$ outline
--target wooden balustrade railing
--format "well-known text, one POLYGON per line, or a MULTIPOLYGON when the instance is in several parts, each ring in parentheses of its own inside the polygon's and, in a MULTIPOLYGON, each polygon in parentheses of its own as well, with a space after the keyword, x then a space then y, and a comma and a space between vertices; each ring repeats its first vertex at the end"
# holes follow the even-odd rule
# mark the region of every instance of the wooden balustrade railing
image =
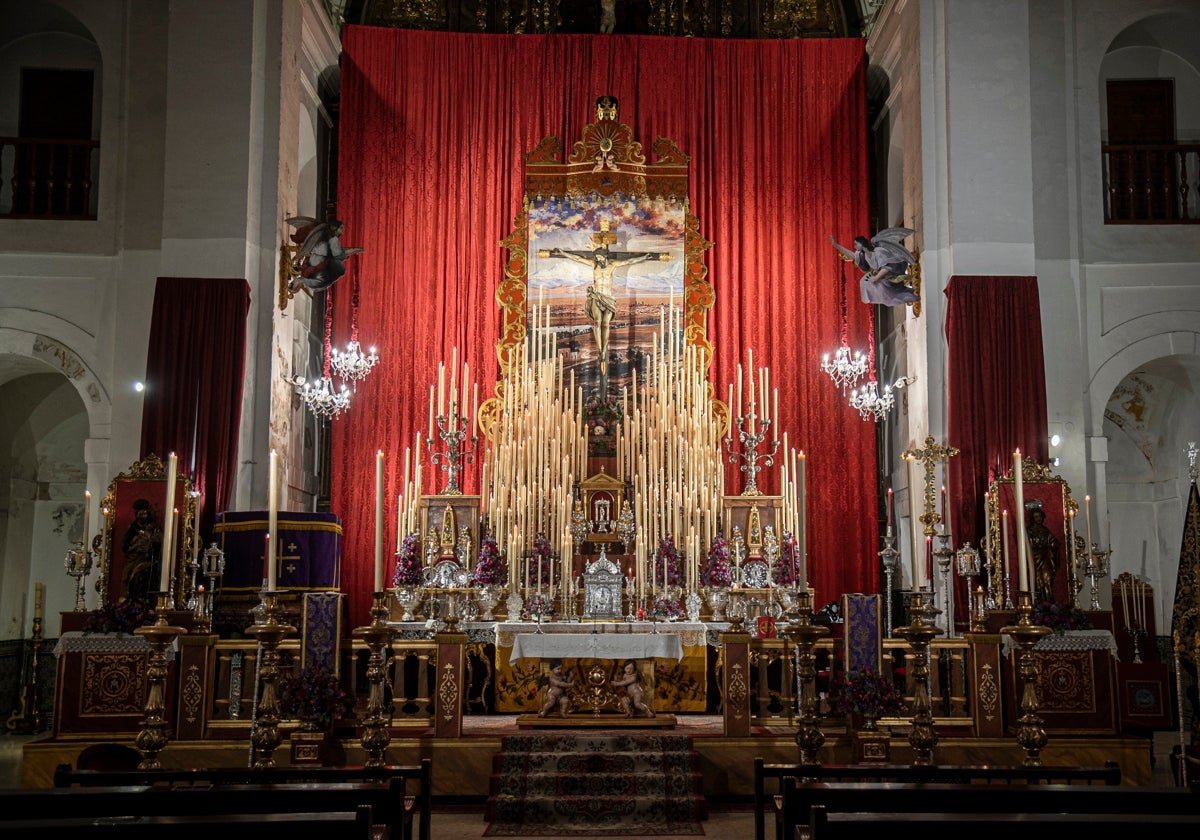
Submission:
POLYGON ((94 188, 97 175, 99 141, 0 136, 0 217, 69 220, 91 220, 97 218, 94 188))
POLYGON ((1105 143, 1102 147, 1105 207, 1104 218, 1106 224, 1194 224, 1200 222, 1200 144, 1117 145, 1105 143))
MULTIPOLYGON (((796 713, 796 693, 794 647, 784 639, 752 639, 750 650, 751 672, 751 718, 754 725, 794 724, 796 713)), ((931 700, 934 715, 941 724, 970 726, 972 714, 968 687, 970 645, 964 638, 936 640, 930 647, 931 700)), ((902 685, 906 702, 911 703, 914 688, 910 660, 913 653, 903 639, 884 639, 881 674, 902 685)), ((837 673, 838 640, 828 638, 816 643, 817 691, 828 695, 837 673)))

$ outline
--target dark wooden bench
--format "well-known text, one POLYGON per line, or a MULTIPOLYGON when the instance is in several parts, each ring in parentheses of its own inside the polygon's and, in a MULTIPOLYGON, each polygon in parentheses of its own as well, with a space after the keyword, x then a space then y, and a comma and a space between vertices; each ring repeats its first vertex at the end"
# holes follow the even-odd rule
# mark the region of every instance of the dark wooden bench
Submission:
POLYGON ((1106 762, 1103 767, 1041 767, 974 765, 836 765, 768 764, 760 757, 756 757, 754 787, 755 809, 755 840, 765 840, 766 813, 773 814, 776 840, 791 837, 797 822, 807 820, 807 810, 789 820, 784 819, 784 794, 786 789, 794 787, 797 780, 816 782, 889 782, 999 785, 1025 784, 1121 785, 1121 771, 1117 762, 1106 762))
MULTIPOLYGON (((1024 840, 1057 840, 1072 836, 1115 836, 1145 832, 1150 836, 1169 836, 1167 832, 1181 832, 1179 836, 1189 836, 1200 827, 1200 816, 1193 812, 1162 814, 1121 813, 1027 812, 1017 810, 971 813, 859 811, 834 812, 817 805, 812 812, 811 825, 798 827, 795 840, 876 840, 880 837, 967 836, 974 840, 1010 840, 1018 836, 1024 840)), ((1030 791, 1045 794, 1034 787, 1030 791)), ((1072 786, 1072 790, 1086 789, 1072 786)))
MULTIPOLYGON (((262 840, 266 833, 277 832, 286 837, 335 837, 350 840, 370 840, 380 836, 372 822, 372 808, 364 804, 352 811, 259 813, 228 813, 216 812, 182 815, 157 815, 81 816, 78 812, 64 811, 45 813, 40 816, 15 819, 0 819, 0 831, 7 840, 44 840, 48 837, 77 837, 88 840, 156 840, 167 838, 174 840, 262 840)), ((75 791, 59 790, 60 794, 69 795, 75 791)), ((145 798, 140 792, 129 797, 145 798)))
MULTIPOLYGON (((139 788, 143 794, 171 795, 154 801, 154 815, 184 814, 181 809, 195 810, 200 802, 228 813, 258 813, 355 810, 358 805, 371 805, 374 823, 386 826, 392 840, 429 840, 432 787, 431 759, 423 759, 419 765, 392 765, 376 768, 283 767, 258 769, 246 768, 211 768, 147 770, 74 770, 68 765, 59 765, 54 774, 55 792, 80 795, 70 801, 80 807, 93 802, 95 808, 103 809, 102 796, 85 799, 85 794, 98 788, 117 789, 139 788)), ((114 817, 111 810, 98 812, 114 817)))

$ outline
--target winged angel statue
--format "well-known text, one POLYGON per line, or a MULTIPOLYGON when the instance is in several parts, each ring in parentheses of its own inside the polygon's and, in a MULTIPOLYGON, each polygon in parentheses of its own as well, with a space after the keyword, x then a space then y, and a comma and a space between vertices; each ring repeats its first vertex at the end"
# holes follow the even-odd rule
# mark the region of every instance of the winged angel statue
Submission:
POLYGON ((361 247, 344 248, 339 240, 345 228, 341 221, 319 222, 312 217, 298 216, 285 220, 296 229, 291 236, 292 241, 299 246, 292 260, 295 276, 289 282, 289 290, 294 291, 302 285, 315 292, 327 288, 343 276, 346 270, 345 262, 349 257, 364 251, 361 247))
POLYGON ((831 237, 831 241, 844 259, 851 262, 864 273, 860 280, 860 290, 863 303, 897 306, 918 302, 919 297, 909 282, 908 267, 917 263, 915 256, 899 242, 915 232, 909 228, 897 227, 881 230, 871 238, 860 236, 855 238, 853 251, 848 250, 831 237))

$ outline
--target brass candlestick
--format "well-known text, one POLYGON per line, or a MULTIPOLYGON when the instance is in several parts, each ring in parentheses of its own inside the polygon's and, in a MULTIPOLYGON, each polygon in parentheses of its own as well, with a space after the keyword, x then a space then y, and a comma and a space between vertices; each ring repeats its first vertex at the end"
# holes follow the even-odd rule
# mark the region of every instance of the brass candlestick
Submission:
MULTIPOLYGON (((369 692, 361 739, 361 743, 366 753, 365 767, 372 768, 384 767, 386 750, 390 742, 389 721, 385 713, 384 690, 386 671, 384 651, 390 644, 395 631, 384 622, 389 613, 385 602, 386 592, 374 592, 370 612, 372 624, 354 629, 353 636, 364 640, 370 652, 366 674, 369 686, 369 692)), ((447 621, 447 625, 451 624, 452 615, 447 621)))
POLYGON ((252 767, 259 769, 274 767, 273 753, 282 740, 279 732, 280 712, 278 695, 279 669, 279 644, 286 637, 297 632, 295 627, 280 623, 278 597, 276 591, 263 591, 261 604, 265 620, 246 629, 246 634, 258 640, 261 658, 259 672, 262 687, 252 727, 251 742, 255 757, 252 767))
POLYGON ((914 680, 911 729, 909 735, 909 742, 914 752, 913 765, 931 765, 933 761, 933 750, 939 739, 934 730, 928 686, 929 673, 928 654, 931 641, 936 637, 943 634, 943 630, 925 621, 928 611, 921 592, 913 592, 910 596, 910 606, 911 624, 897 629, 897 633, 908 642, 913 651, 913 663, 912 667, 914 680))
POLYGON ((1032 610, 1032 597, 1029 591, 1018 592, 1018 602, 1017 606, 1018 620, 1016 625, 1001 628, 1001 633, 1012 637, 1019 649, 1017 671, 1022 681, 1021 714, 1017 721, 1016 738, 1026 755, 1022 765, 1034 767, 1043 765, 1040 754, 1048 740, 1043 719, 1038 715, 1039 701, 1036 685, 1038 670, 1033 658, 1033 649, 1040 639, 1051 632, 1050 628, 1032 624, 1030 618, 1032 610))
POLYGON ((174 642, 177 637, 186 633, 186 628, 167 624, 168 593, 162 592, 157 595, 157 621, 152 625, 136 628, 134 633, 144 638, 150 648, 147 670, 147 698, 141 730, 135 739, 135 745, 144 755, 137 769, 154 770, 162 768, 157 756, 169 741, 165 701, 166 651, 174 642))
POLYGON ((818 755, 825 738, 817 723, 816 713, 815 674, 815 662, 814 645, 820 638, 829 634, 828 627, 812 624, 812 593, 805 588, 796 593, 797 605, 797 617, 784 633, 796 645, 796 671, 798 704, 800 712, 796 740, 800 750, 800 760, 802 764, 818 764, 818 755))

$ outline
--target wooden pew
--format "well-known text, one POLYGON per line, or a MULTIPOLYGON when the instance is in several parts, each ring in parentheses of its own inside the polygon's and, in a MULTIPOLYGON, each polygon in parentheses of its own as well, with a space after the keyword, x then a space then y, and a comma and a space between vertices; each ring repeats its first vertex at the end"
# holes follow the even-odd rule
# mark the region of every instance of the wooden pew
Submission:
MULTIPOLYGON (((289 837, 335 837, 350 840, 373 840, 387 835, 378 832, 373 824, 371 806, 363 805, 352 811, 261 813, 213 813, 151 816, 133 814, 125 816, 81 816, 69 811, 44 813, 40 816, 17 819, 0 818, 0 831, 7 840, 44 840, 48 837, 77 837, 83 840, 158 840, 165 837, 175 840, 262 840, 264 833, 276 832, 289 837)), ((145 797, 140 793, 129 793, 131 805, 145 797)), ((57 791, 68 796, 74 791, 57 791)))
MULTIPOLYGON (((880 837, 949 836, 968 836, 975 840, 1011 840, 1015 835, 1027 840, 1057 840, 1072 836, 1118 836, 1143 832, 1150 836, 1170 836, 1170 832, 1180 832, 1179 836, 1189 836, 1200 827, 1200 817, 1193 808, 1185 813, 1126 813, 1026 812, 1017 810, 971 813, 854 811, 850 812, 834 812, 818 805, 813 809, 810 825, 797 827, 795 840, 876 840, 880 837)), ((1044 790, 1033 787, 1029 791, 1044 794, 1044 790)), ((1071 790, 1087 789, 1072 785, 1071 790)))
MULTIPOLYGON (((117 788, 139 787, 145 793, 171 792, 177 796, 155 802, 156 815, 169 815, 172 807, 195 809, 196 791, 204 792, 204 802, 218 798, 226 809, 241 808, 254 812, 330 810, 354 810, 358 804, 372 805, 375 822, 386 826, 392 840, 430 840, 432 781, 431 759, 425 758, 417 765, 391 765, 379 768, 280 767, 259 769, 245 768, 214 768, 110 771, 74 770, 68 765, 59 765, 54 774, 55 789, 63 793, 83 793, 96 787, 117 788)), ((69 800, 83 805, 84 799, 69 800)))
POLYGON ((1044 784, 1121 785, 1121 771, 1117 762, 1106 762, 1103 767, 1053 767, 943 765, 836 765, 768 764, 759 756, 754 761, 755 840, 765 840, 767 812, 774 816, 776 840, 792 837, 797 822, 807 820, 807 810, 789 820, 784 818, 784 789, 794 787, 797 779, 818 782, 906 782, 977 784, 1044 784))

